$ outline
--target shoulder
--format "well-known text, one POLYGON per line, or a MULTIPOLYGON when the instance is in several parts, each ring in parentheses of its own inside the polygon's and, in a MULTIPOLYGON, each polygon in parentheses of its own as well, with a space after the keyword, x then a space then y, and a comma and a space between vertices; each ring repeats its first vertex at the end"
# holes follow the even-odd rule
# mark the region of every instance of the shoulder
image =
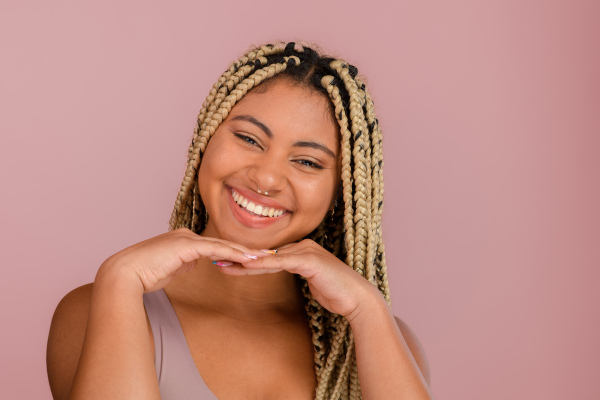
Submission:
MULTIPOLYGON (((46 357, 48 378, 52 394, 54 399, 64 399, 68 398, 74 377, 78 366, 86 332, 89 312, 92 301, 93 282, 79 287, 66 294, 58 304, 53 316, 49 332, 46 357)), ((150 334, 152 358, 154 356, 153 337, 150 322, 146 314, 148 329, 150 334)))
POLYGON ((427 383, 430 384, 430 374, 429 367, 425 352, 421 344, 413 330, 402 320, 396 316, 394 316, 397 324, 413 356, 427 383))
POLYGON ((46 358, 48 377, 52 394, 55 399, 67 398, 70 390, 71 383, 76 371, 84 339, 92 295, 93 284, 91 283, 76 288, 63 297, 57 306, 52 319, 49 333, 46 358))

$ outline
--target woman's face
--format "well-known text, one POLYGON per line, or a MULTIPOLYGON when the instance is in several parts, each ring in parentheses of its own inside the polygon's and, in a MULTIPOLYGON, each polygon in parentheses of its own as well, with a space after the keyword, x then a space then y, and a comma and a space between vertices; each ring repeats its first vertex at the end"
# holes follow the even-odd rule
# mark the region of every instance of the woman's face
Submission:
POLYGON ((323 95, 301 86, 296 86, 283 79, 278 79, 268 85, 266 91, 248 93, 236 104, 210 140, 200 166, 198 179, 200 194, 209 215, 209 221, 203 234, 228 240, 256 248, 273 248, 299 240, 316 228, 330 209, 340 181, 339 142, 339 128, 331 113, 328 99, 323 95))

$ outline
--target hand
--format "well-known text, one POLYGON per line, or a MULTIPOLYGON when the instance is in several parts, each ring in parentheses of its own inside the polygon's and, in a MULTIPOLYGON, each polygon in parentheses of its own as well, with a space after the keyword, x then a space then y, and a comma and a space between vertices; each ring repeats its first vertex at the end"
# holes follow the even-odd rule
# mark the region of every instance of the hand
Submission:
POLYGON ((237 264, 219 267, 223 273, 234 275, 251 275, 263 273, 276 272, 283 270, 300 275, 307 279, 311 293, 320 304, 331 312, 341 315, 350 320, 357 312, 361 303, 365 298, 379 292, 372 284, 343 262, 312 240, 307 239, 300 242, 287 245, 279 248, 277 254, 270 255, 264 254, 256 260, 247 260, 237 264))
POLYGON ((185 228, 181 228, 135 244, 109 257, 100 268, 99 274, 105 271, 116 271, 130 273, 135 277, 139 278, 145 293, 158 290, 166 286, 175 275, 192 270, 199 258, 205 257, 211 260, 227 260, 237 263, 242 263, 263 254, 257 250, 253 250, 241 245, 214 238, 200 236, 185 228))

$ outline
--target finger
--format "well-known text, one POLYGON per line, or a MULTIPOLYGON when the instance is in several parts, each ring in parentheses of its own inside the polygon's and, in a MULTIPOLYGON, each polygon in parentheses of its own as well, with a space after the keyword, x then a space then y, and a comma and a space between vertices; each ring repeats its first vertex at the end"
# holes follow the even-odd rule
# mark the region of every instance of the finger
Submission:
POLYGON ((246 268, 239 264, 233 264, 231 265, 218 265, 218 268, 224 273, 230 275, 242 276, 247 275, 257 275, 264 274, 281 272, 283 269, 272 268, 274 269, 264 268, 250 269, 246 268))
POLYGON ((200 235, 196 235, 195 240, 206 242, 220 243, 224 244, 241 251, 242 253, 258 256, 265 254, 258 250, 249 248, 241 244, 216 238, 199 236, 200 235))
POLYGON ((299 251, 311 250, 324 250, 323 247, 314 241, 309 239, 306 239, 299 242, 295 242, 279 247, 277 253, 287 254, 299 251))
POLYGON ((295 246, 299 243, 301 242, 292 242, 290 243, 289 243, 285 245, 281 246, 276 249, 281 250, 294 246, 295 246))
POLYGON ((288 253, 297 249, 298 242, 294 242, 282 246, 275 249, 263 249, 259 250, 263 253, 262 256, 266 256, 278 254, 283 252, 283 253, 287 251, 288 253))
POLYGON ((284 254, 279 253, 268 257, 260 257, 255 260, 251 260, 241 263, 245 267, 249 269, 280 269, 301 275, 307 278, 312 277, 317 272, 317 268, 315 266, 317 263, 315 254, 306 252, 298 253, 284 254))
POLYGON ((181 235, 179 236, 183 237, 200 242, 210 242, 221 243, 237 249, 245 253, 257 255, 258 250, 252 249, 240 244, 233 242, 217 238, 205 236, 202 236, 186 228, 180 228, 176 230, 169 233, 181 235))
POLYGON ((200 242, 195 242, 196 258, 205 257, 213 260, 226 260, 240 263, 257 258, 257 256, 247 253, 222 242, 214 241, 198 241, 200 242))

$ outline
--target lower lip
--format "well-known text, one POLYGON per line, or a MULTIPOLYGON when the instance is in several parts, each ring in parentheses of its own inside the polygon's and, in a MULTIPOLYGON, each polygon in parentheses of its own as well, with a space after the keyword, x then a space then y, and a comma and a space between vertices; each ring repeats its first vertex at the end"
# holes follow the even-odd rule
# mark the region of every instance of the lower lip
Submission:
POLYGON ((267 227, 271 225, 285 217, 289 213, 285 212, 279 217, 264 217, 253 214, 239 206, 232 197, 232 193, 230 188, 226 187, 228 194, 228 202, 233 214, 238 221, 243 225, 250 228, 255 228, 259 229, 267 227))

